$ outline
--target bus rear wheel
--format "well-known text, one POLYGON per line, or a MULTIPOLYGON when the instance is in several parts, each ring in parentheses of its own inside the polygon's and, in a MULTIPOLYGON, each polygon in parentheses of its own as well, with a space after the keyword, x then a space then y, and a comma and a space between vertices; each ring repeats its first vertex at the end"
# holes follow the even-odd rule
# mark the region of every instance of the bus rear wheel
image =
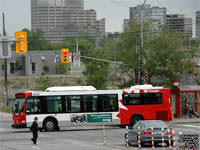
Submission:
POLYGON ((143 120, 143 117, 139 115, 135 115, 137 116, 133 116, 131 119, 131 126, 132 126, 137 122, 140 120, 143 120))
POLYGON ((47 119, 44 123, 44 129, 47 131, 54 131, 57 127, 56 122, 52 119, 47 119))

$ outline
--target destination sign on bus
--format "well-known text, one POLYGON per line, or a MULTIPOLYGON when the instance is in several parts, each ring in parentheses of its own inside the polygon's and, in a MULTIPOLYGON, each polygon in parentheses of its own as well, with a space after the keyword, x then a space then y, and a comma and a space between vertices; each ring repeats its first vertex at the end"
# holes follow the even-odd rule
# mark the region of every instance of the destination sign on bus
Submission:
POLYGON ((24 98, 25 96, 25 94, 23 93, 16 93, 15 96, 17 98, 24 98))
POLYGON ((144 93, 159 93, 161 91, 157 89, 146 89, 145 88, 144 93))

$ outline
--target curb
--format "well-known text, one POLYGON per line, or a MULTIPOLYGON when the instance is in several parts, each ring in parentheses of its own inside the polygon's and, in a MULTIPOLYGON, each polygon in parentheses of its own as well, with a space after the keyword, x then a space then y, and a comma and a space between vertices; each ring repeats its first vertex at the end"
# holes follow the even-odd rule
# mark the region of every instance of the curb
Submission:
POLYGON ((189 119, 177 120, 169 122, 169 124, 176 124, 189 123, 200 123, 200 118, 194 120, 193 119, 189 119))

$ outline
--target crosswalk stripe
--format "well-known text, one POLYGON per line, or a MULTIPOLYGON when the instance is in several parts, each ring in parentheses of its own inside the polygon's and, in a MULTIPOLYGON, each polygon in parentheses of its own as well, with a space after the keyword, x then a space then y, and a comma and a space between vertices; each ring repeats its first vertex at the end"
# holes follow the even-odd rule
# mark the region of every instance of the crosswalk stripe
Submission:
POLYGON ((41 149, 38 147, 32 146, 32 148, 37 149, 41 149))

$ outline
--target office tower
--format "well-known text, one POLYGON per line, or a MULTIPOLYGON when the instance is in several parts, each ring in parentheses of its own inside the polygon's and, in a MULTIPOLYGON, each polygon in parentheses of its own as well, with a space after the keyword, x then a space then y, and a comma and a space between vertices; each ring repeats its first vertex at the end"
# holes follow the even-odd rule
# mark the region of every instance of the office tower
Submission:
POLYGON ((44 33, 44 38, 47 40, 51 42, 59 42, 63 40, 68 37, 90 37, 96 39, 97 45, 98 46, 99 41, 104 38, 105 32, 105 19, 97 20, 96 13, 96 11, 92 9, 90 10, 84 10, 84 0, 31 0, 31 24, 32 30, 41 29, 44 33))
POLYGON ((199 39, 200 39, 200 11, 197 11, 196 14, 196 38, 199 39))
POLYGON ((168 25, 170 29, 176 29, 181 31, 188 35, 190 37, 192 37, 192 18, 185 17, 184 15, 180 14, 168 14, 167 17, 167 25, 168 25))

